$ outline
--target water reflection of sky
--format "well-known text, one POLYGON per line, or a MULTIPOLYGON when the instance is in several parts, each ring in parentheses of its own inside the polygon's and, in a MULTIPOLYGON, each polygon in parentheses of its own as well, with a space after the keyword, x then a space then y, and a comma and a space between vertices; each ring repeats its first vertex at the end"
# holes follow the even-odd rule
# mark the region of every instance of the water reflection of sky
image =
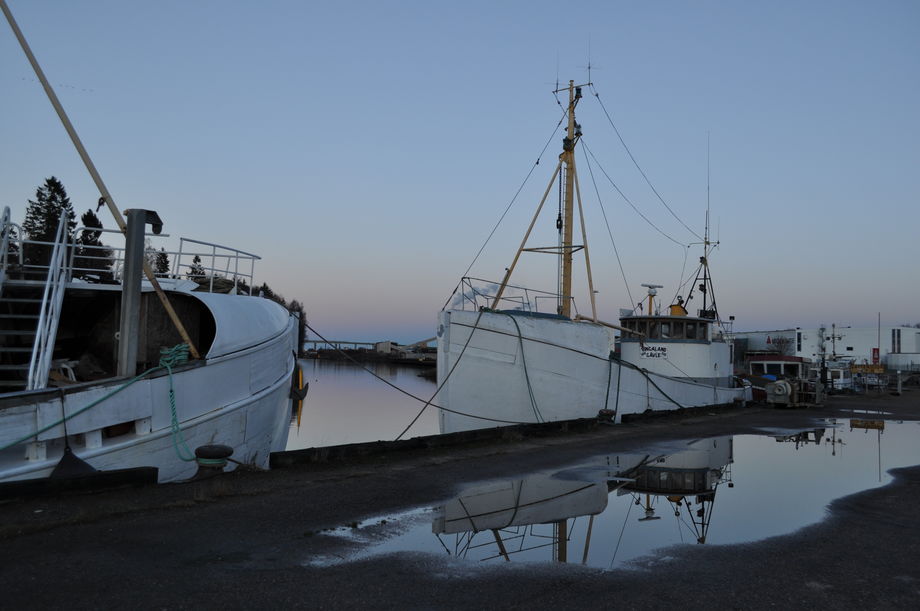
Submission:
POLYGON ((359 556, 396 551, 419 551, 456 556, 475 561, 506 562, 502 549, 511 562, 550 562, 560 553, 559 526, 565 523, 567 562, 602 568, 617 567, 660 548, 683 543, 696 545, 702 533, 707 545, 748 542, 785 534, 823 519, 831 500, 890 482, 889 468, 920 464, 920 423, 886 421, 883 430, 850 428, 854 420, 840 418, 798 437, 788 430, 778 435, 746 435, 679 442, 648 448, 644 452, 597 457, 560 471, 507 482, 489 482, 471 487, 439 507, 386 517, 388 525, 381 534, 380 519, 369 520, 351 533, 353 541, 362 541, 362 531, 367 533, 359 556), (694 477, 698 485, 716 490, 714 495, 666 494, 676 480, 689 486, 694 477), (478 533, 462 529, 470 515, 478 533), (615 478, 617 474, 634 478, 631 485, 615 478), (657 485, 661 494, 645 493, 657 485), (538 523, 518 523, 533 517, 538 523), (496 531, 502 540, 502 548, 496 543, 496 531), (599 512, 592 518, 584 513, 599 512))
MULTIPOLYGON (((290 427, 287 450, 351 443, 394 439, 412 420, 424 404, 395 390, 352 363, 310 359, 300 361, 304 374, 304 380, 310 384, 303 408, 299 428, 295 418, 290 427)), ((435 382, 418 377, 419 369, 385 363, 367 363, 366 367, 387 381, 427 401, 436 388, 435 382)), ((407 437, 435 434, 439 431, 436 409, 429 407, 407 433, 407 437)))

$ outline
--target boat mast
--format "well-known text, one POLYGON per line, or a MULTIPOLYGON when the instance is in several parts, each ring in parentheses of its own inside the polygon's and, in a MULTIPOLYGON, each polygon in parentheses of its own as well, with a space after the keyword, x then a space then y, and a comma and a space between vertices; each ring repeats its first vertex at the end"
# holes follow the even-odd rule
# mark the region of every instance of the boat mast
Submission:
POLYGON ((557 313, 567 318, 572 318, 572 261, 574 252, 584 249, 593 321, 597 321, 596 306, 581 199, 580 191, 577 181, 574 152, 576 143, 581 136, 581 127, 575 120, 575 108, 582 97, 582 87, 587 85, 575 85, 571 79, 567 87, 555 90, 554 93, 569 91, 569 102, 567 111, 568 121, 566 135, 563 139, 563 150, 556 168, 510 267, 506 268, 506 272, 490 308, 496 309, 499 304, 520 256, 524 252, 556 253, 561 259, 558 272, 558 294, 557 313), (560 243, 552 247, 526 248, 526 244, 555 181, 558 175, 563 185, 563 196, 561 216, 557 220, 557 229, 561 225, 561 236, 560 243), (576 196, 578 200, 580 220, 584 245, 573 245, 574 216, 576 196))
POLYGON ((563 167, 564 196, 563 205, 563 234, 561 252, 563 260, 560 283, 561 287, 560 302, 558 308, 558 313, 566 317, 571 317, 572 275, 572 249, 574 206, 574 182, 575 178, 574 159, 574 152, 576 137, 575 107, 581 96, 581 87, 574 87, 574 81, 570 79, 568 89, 569 97, 567 134, 563 141, 563 151, 560 157, 563 167))

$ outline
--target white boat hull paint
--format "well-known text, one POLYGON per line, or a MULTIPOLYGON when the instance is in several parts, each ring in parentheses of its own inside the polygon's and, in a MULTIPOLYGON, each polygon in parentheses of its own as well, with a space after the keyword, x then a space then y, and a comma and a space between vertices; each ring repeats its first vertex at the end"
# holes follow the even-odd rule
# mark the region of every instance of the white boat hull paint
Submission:
MULTIPOLYGON (((614 346, 614 331, 602 325, 558 319, 498 313, 451 310, 439 313, 438 342, 438 383, 442 386, 437 398, 438 405, 460 413, 440 410, 440 430, 444 433, 522 423, 530 423, 595 417, 601 409, 615 410, 617 423, 627 414, 734 403, 750 400, 750 389, 726 386, 726 378, 698 382, 686 377, 675 377, 630 366, 609 358, 614 346)), ((730 361, 721 365, 723 372, 730 368, 730 361)))
MULTIPOLYGON (((186 444, 192 450, 205 444, 223 444, 234 448, 232 459, 267 469, 270 452, 284 449, 290 417, 290 387, 297 333, 295 318, 289 318, 280 333, 248 348, 208 359, 204 365, 181 369, 173 374, 177 418, 186 444)), ((197 472, 197 463, 178 459, 168 392, 170 379, 165 375, 140 380, 99 405, 67 420, 66 434, 74 454, 98 470, 154 466, 159 468, 158 481, 167 482, 189 478, 197 472), (125 424, 131 431, 112 437, 103 436, 102 429, 125 424)), ((61 420, 64 414, 71 415, 124 383, 120 379, 87 386, 82 390, 61 395, 53 391, 36 393, 33 402, 20 398, 21 405, 0 410, 0 429, 5 440, 16 439, 61 420)), ((0 482, 48 477, 60 459, 64 449, 65 425, 58 424, 24 444, 19 444, 0 453, 0 482)))

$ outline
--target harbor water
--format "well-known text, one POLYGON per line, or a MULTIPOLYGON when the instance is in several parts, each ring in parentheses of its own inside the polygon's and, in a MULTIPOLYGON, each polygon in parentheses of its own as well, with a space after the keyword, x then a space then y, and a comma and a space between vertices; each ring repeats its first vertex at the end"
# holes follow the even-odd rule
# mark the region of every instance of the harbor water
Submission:
MULTIPOLYGON (((384 363, 366 363, 361 366, 348 362, 313 359, 300 360, 305 382, 310 386, 298 421, 297 413, 293 414, 286 450, 292 450, 315 447, 395 439, 415 417, 437 388, 434 381, 419 377, 420 368, 384 363), (389 386, 382 379, 423 400, 419 401, 389 386)), ((430 405, 406 433, 403 438, 438 434, 437 410, 430 405)))
POLYGON ((333 556, 310 559, 313 566, 337 564, 395 552, 423 552, 476 562, 569 562, 602 569, 654 567, 670 561, 669 555, 654 552, 673 545, 714 545, 752 542, 790 533, 823 519, 832 500, 889 483, 891 468, 920 464, 920 423, 855 419, 828 419, 809 430, 764 430, 762 435, 723 436, 655 444, 636 452, 589 457, 570 467, 509 480, 486 481, 463 490, 459 496, 436 506, 418 507, 396 514, 387 514, 323 533, 325 537, 341 538, 352 551, 333 556))

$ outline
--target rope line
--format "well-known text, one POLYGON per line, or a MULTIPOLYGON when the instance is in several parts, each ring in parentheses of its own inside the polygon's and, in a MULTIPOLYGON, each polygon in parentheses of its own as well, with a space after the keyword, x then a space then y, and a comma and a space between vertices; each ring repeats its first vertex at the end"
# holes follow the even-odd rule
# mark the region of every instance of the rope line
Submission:
POLYGON ((549 138, 535 161, 509 203, 466 270, 461 276, 461 280, 450 295, 441 310, 445 310, 462 282, 462 278, 467 276, 489 242, 508 213, 532 175, 553 139, 558 131, 560 126, 567 116, 567 110, 557 123, 553 132, 549 138))
POLYGON ((656 225, 638 209, 613 180, 590 149, 585 142, 584 135, 579 139, 586 151, 594 160, 601 171, 613 187, 627 203, 638 215, 663 236, 669 240, 685 248, 687 245, 670 236, 656 225))
MULTIPOLYGON (((0 447, 0 451, 8 449, 61 425, 78 416, 109 399, 141 380, 155 373, 165 369, 169 375, 169 381, 170 387, 169 392, 174 440, 177 433, 181 436, 181 432, 178 427, 175 404, 175 397, 172 380, 172 367, 188 361, 189 348, 187 344, 181 344, 170 349, 161 349, 161 359, 159 365, 141 373, 85 406, 58 420, 38 429, 34 432, 15 440, 0 447)), ((182 460, 187 460, 180 455, 178 446, 176 446, 177 453, 182 460)), ((64 402, 62 397, 62 407, 64 402)))
POLYGON ((598 93, 591 83, 591 88, 603 111, 625 150, 635 166, 659 200, 677 221, 693 235, 700 240, 704 239, 678 217, 657 191, 645 173, 642 169, 626 144, 619 131, 613 122, 612 119, 598 93))
POLYGON ((606 212, 593 171, 588 155, 584 154, 585 161, 588 168, 591 179, 602 213, 620 271, 623 279, 627 294, 631 304, 635 302, 632 297, 625 271, 615 242, 606 212))
POLYGON ((460 362, 469 344, 482 316, 482 310, 480 310, 473 327, 461 351, 453 365, 443 380, 438 386, 430 398, 425 403, 418 413, 395 439, 398 440, 411 428, 428 407, 446 383, 460 362))
MULTIPOLYGON (((170 405, 171 421, 171 430, 174 449, 178 458, 185 462, 192 462, 196 460, 196 456, 189 448, 182 433, 177 414, 172 367, 188 362, 189 350, 188 344, 180 344, 171 348, 162 348, 160 352, 161 356, 159 365, 167 370, 169 385, 168 396, 170 405)), ((202 459, 203 463, 212 462, 216 465, 224 462, 218 459, 202 459)))
POLYGON ((537 422, 543 422, 544 420, 540 411, 537 405, 530 380, 524 352, 523 336, 518 323, 514 316, 505 312, 504 314, 509 317, 513 321, 518 333, 518 339, 521 351, 522 363, 529 396, 532 408, 537 422))
MULTIPOLYGON (((337 347, 332 349, 354 364, 380 381, 401 393, 425 404, 426 400, 411 393, 399 387, 378 375, 369 369, 365 367, 358 361, 337 347)), ((442 411, 472 418, 477 419, 505 424, 529 424, 524 422, 503 420, 470 414, 440 406, 432 402, 430 405, 442 411)), ((334 345, 311 326, 305 322, 305 327, 330 346, 334 345)))

